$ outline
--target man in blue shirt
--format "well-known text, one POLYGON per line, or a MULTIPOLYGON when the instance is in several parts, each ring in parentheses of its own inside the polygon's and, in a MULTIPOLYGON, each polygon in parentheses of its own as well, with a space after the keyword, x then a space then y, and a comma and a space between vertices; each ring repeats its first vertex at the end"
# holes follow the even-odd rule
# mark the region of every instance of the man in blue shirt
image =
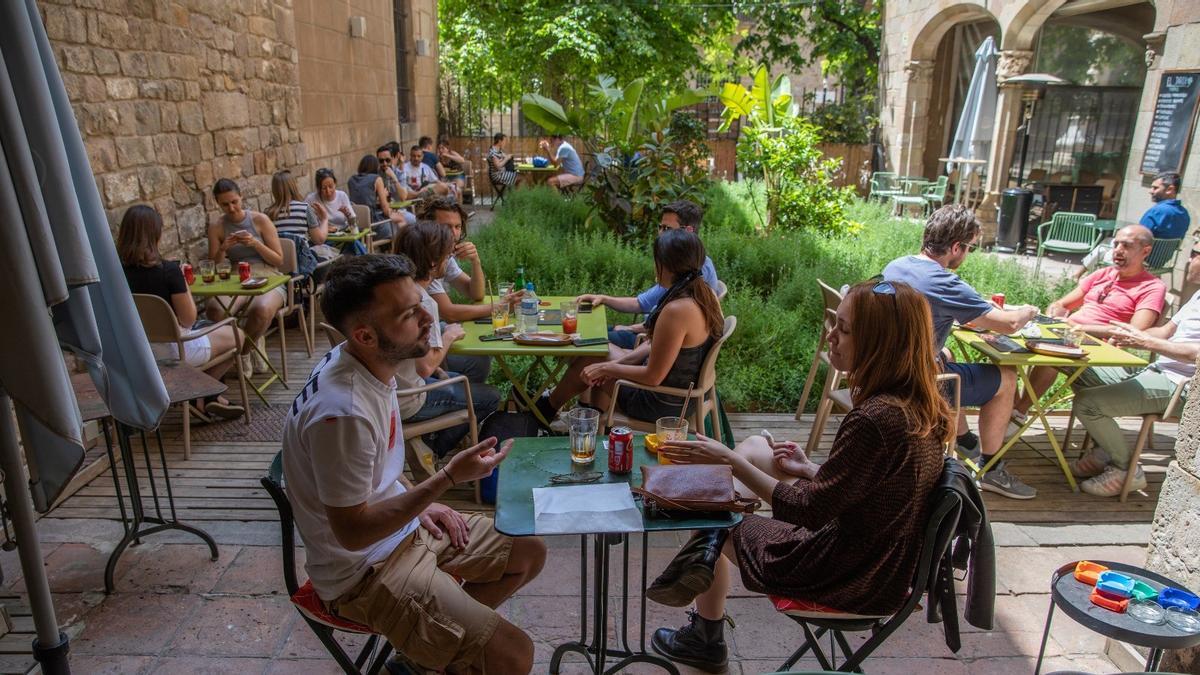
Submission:
MULTIPOLYGON (((920 255, 901 257, 888 264, 883 271, 884 280, 909 284, 924 295, 930 304, 935 336, 935 348, 940 354, 955 322, 973 325, 1005 334, 1014 333, 1037 315, 1037 308, 1030 306, 995 307, 954 273, 977 243, 981 227, 971 210, 961 205, 947 205, 934 212, 927 221, 920 255)), ((970 432, 964 415, 960 413, 958 443, 960 451, 983 465, 995 455, 1003 443, 1007 424, 1013 409, 1016 386, 1016 369, 980 363, 958 363, 951 361, 942 354, 943 372, 958 374, 961 380, 961 406, 980 408, 978 440, 970 432)), ((1036 496, 1036 490, 1008 472, 1004 462, 999 462, 981 478, 982 488, 1011 498, 1030 499, 1036 496)))
POLYGON ((560 135, 552 135, 549 142, 544 140, 539 143, 539 147, 544 151, 554 154, 549 161, 554 166, 559 168, 560 172, 547 180, 547 184, 558 190, 569 186, 581 184, 584 179, 584 170, 582 162, 576 150, 560 135))
MULTIPOLYGON (((595 294, 582 295, 577 299, 581 302, 591 302, 593 306, 604 305, 620 312, 649 314, 669 289, 655 284, 635 297, 617 297, 595 294)), ((687 200, 679 200, 668 204, 663 209, 659 229, 660 233, 668 229, 677 229, 682 228, 697 235, 704 211, 696 204, 687 200)), ((609 333, 609 341, 616 346, 628 349, 635 348, 638 333, 645 332, 640 323, 630 326, 615 326, 609 333)), ((713 290, 718 293, 718 280, 715 268, 710 257, 706 256, 701 272, 704 279, 713 290)))
MULTIPOLYGON (((1190 224, 1190 215, 1178 198, 1182 180, 1178 173, 1164 172, 1157 175, 1150 188, 1149 193, 1154 205, 1145 212, 1138 223, 1148 228, 1156 239, 1182 239, 1186 237, 1190 224)), ((1112 265, 1113 238, 1108 238, 1082 259, 1082 267, 1076 275, 1076 279, 1097 268, 1102 260, 1104 265, 1112 265)))

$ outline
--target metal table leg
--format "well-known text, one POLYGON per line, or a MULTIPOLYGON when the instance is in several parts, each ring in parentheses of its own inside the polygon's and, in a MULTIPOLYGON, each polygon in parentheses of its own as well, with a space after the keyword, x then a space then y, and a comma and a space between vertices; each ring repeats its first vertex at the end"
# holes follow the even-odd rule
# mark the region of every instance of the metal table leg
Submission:
POLYGON ((130 499, 130 517, 127 518, 111 449, 111 441, 106 428, 105 435, 111 468, 113 471, 125 534, 110 555, 105 568, 104 579, 106 593, 112 593, 115 587, 114 578, 116 564, 129 544, 140 543, 140 537, 171 529, 193 533, 207 544, 213 561, 218 560, 218 550, 215 541, 207 532, 178 520, 160 432, 155 431, 169 512, 169 518, 163 514, 161 501, 154 478, 154 474, 145 431, 139 432, 118 422, 114 422, 116 436, 121 449, 121 462, 130 499), (134 433, 140 433, 144 461, 151 490, 154 514, 149 516, 145 512, 131 439, 134 433), (143 528, 144 523, 152 526, 143 528))
POLYGON ((1055 608, 1054 599, 1050 599, 1049 608, 1037 661, 1034 675, 1040 675, 1040 669, 1042 665, 1044 653, 1048 639, 1055 608))

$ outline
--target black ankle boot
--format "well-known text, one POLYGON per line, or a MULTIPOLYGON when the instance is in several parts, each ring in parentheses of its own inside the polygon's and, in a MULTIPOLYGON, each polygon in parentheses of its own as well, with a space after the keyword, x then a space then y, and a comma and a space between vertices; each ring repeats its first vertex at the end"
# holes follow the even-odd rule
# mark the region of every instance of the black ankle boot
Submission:
POLYGON ((697 530, 680 550, 671 562, 646 591, 646 596, 657 603, 669 606, 680 607, 686 606, 711 586, 715 568, 728 534, 728 529, 717 529, 697 530))
POLYGON ((723 628, 728 617, 717 620, 707 620, 694 611, 689 611, 689 623, 676 630, 665 628, 659 628, 652 637, 652 646, 655 651, 671 660, 711 673, 721 673, 727 670, 728 649, 723 637, 723 628))

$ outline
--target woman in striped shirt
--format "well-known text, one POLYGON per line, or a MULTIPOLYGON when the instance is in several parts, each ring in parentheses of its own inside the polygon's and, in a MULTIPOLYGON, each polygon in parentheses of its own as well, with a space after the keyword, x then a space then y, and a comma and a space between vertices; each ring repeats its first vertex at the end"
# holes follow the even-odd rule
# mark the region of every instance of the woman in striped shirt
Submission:
POLYGON ((320 202, 306 202, 301 195, 294 177, 286 169, 273 174, 271 191, 274 201, 264 212, 274 223, 279 234, 290 234, 305 238, 315 256, 322 261, 331 259, 339 255, 338 250, 325 243, 328 234, 329 224, 328 213, 320 202))

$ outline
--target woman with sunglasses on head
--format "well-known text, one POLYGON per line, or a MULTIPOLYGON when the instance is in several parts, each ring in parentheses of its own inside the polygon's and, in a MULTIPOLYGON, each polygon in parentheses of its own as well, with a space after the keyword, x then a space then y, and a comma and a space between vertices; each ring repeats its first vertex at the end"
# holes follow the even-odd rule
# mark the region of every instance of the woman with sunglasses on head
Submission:
MULTIPOLYGON (((650 340, 631 351, 609 344, 609 359, 575 358, 555 390, 537 401, 538 411, 548 420, 553 420, 559 409, 577 396, 585 403, 601 410, 608 410, 614 381, 621 379, 652 386, 667 386, 685 390, 698 381, 701 367, 708 352, 724 331, 724 318, 717 296, 705 281, 701 269, 706 259, 704 246, 696 235, 681 229, 671 229, 660 234, 654 242, 653 253, 658 284, 667 290, 645 319, 645 326, 650 340)), ((632 388, 621 388, 616 405, 626 416, 652 422, 660 417, 678 415, 685 401, 680 397, 632 388)), ((690 415, 695 401, 690 401, 684 416, 690 415)))
POLYGON ((349 197, 347 193, 337 188, 337 179, 331 168, 318 168, 314 175, 314 190, 306 195, 305 201, 315 206, 320 203, 326 214, 330 228, 336 230, 345 229, 357 219, 349 197))
POLYGON ((897 611, 907 597, 918 563, 929 497, 943 470, 943 449, 951 427, 950 410, 938 386, 931 315, 926 299, 906 284, 871 281, 853 286, 838 309, 836 325, 828 337, 831 366, 849 374, 854 407, 844 418, 825 464, 812 463, 796 444, 754 435, 732 450, 702 435, 695 441, 673 441, 658 452, 677 464, 726 464, 731 466, 740 495, 757 495, 772 508, 772 517, 750 515, 732 529, 697 531, 646 593, 647 597, 664 605, 684 607, 695 600, 696 611, 681 629, 660 628, 651 640, 654 650, 675 661, 711 672, 723 671, 728 657, 723 634, 726 598, 735 568, 747 590, 807 601, 841 613, 884 615, 897 611))

